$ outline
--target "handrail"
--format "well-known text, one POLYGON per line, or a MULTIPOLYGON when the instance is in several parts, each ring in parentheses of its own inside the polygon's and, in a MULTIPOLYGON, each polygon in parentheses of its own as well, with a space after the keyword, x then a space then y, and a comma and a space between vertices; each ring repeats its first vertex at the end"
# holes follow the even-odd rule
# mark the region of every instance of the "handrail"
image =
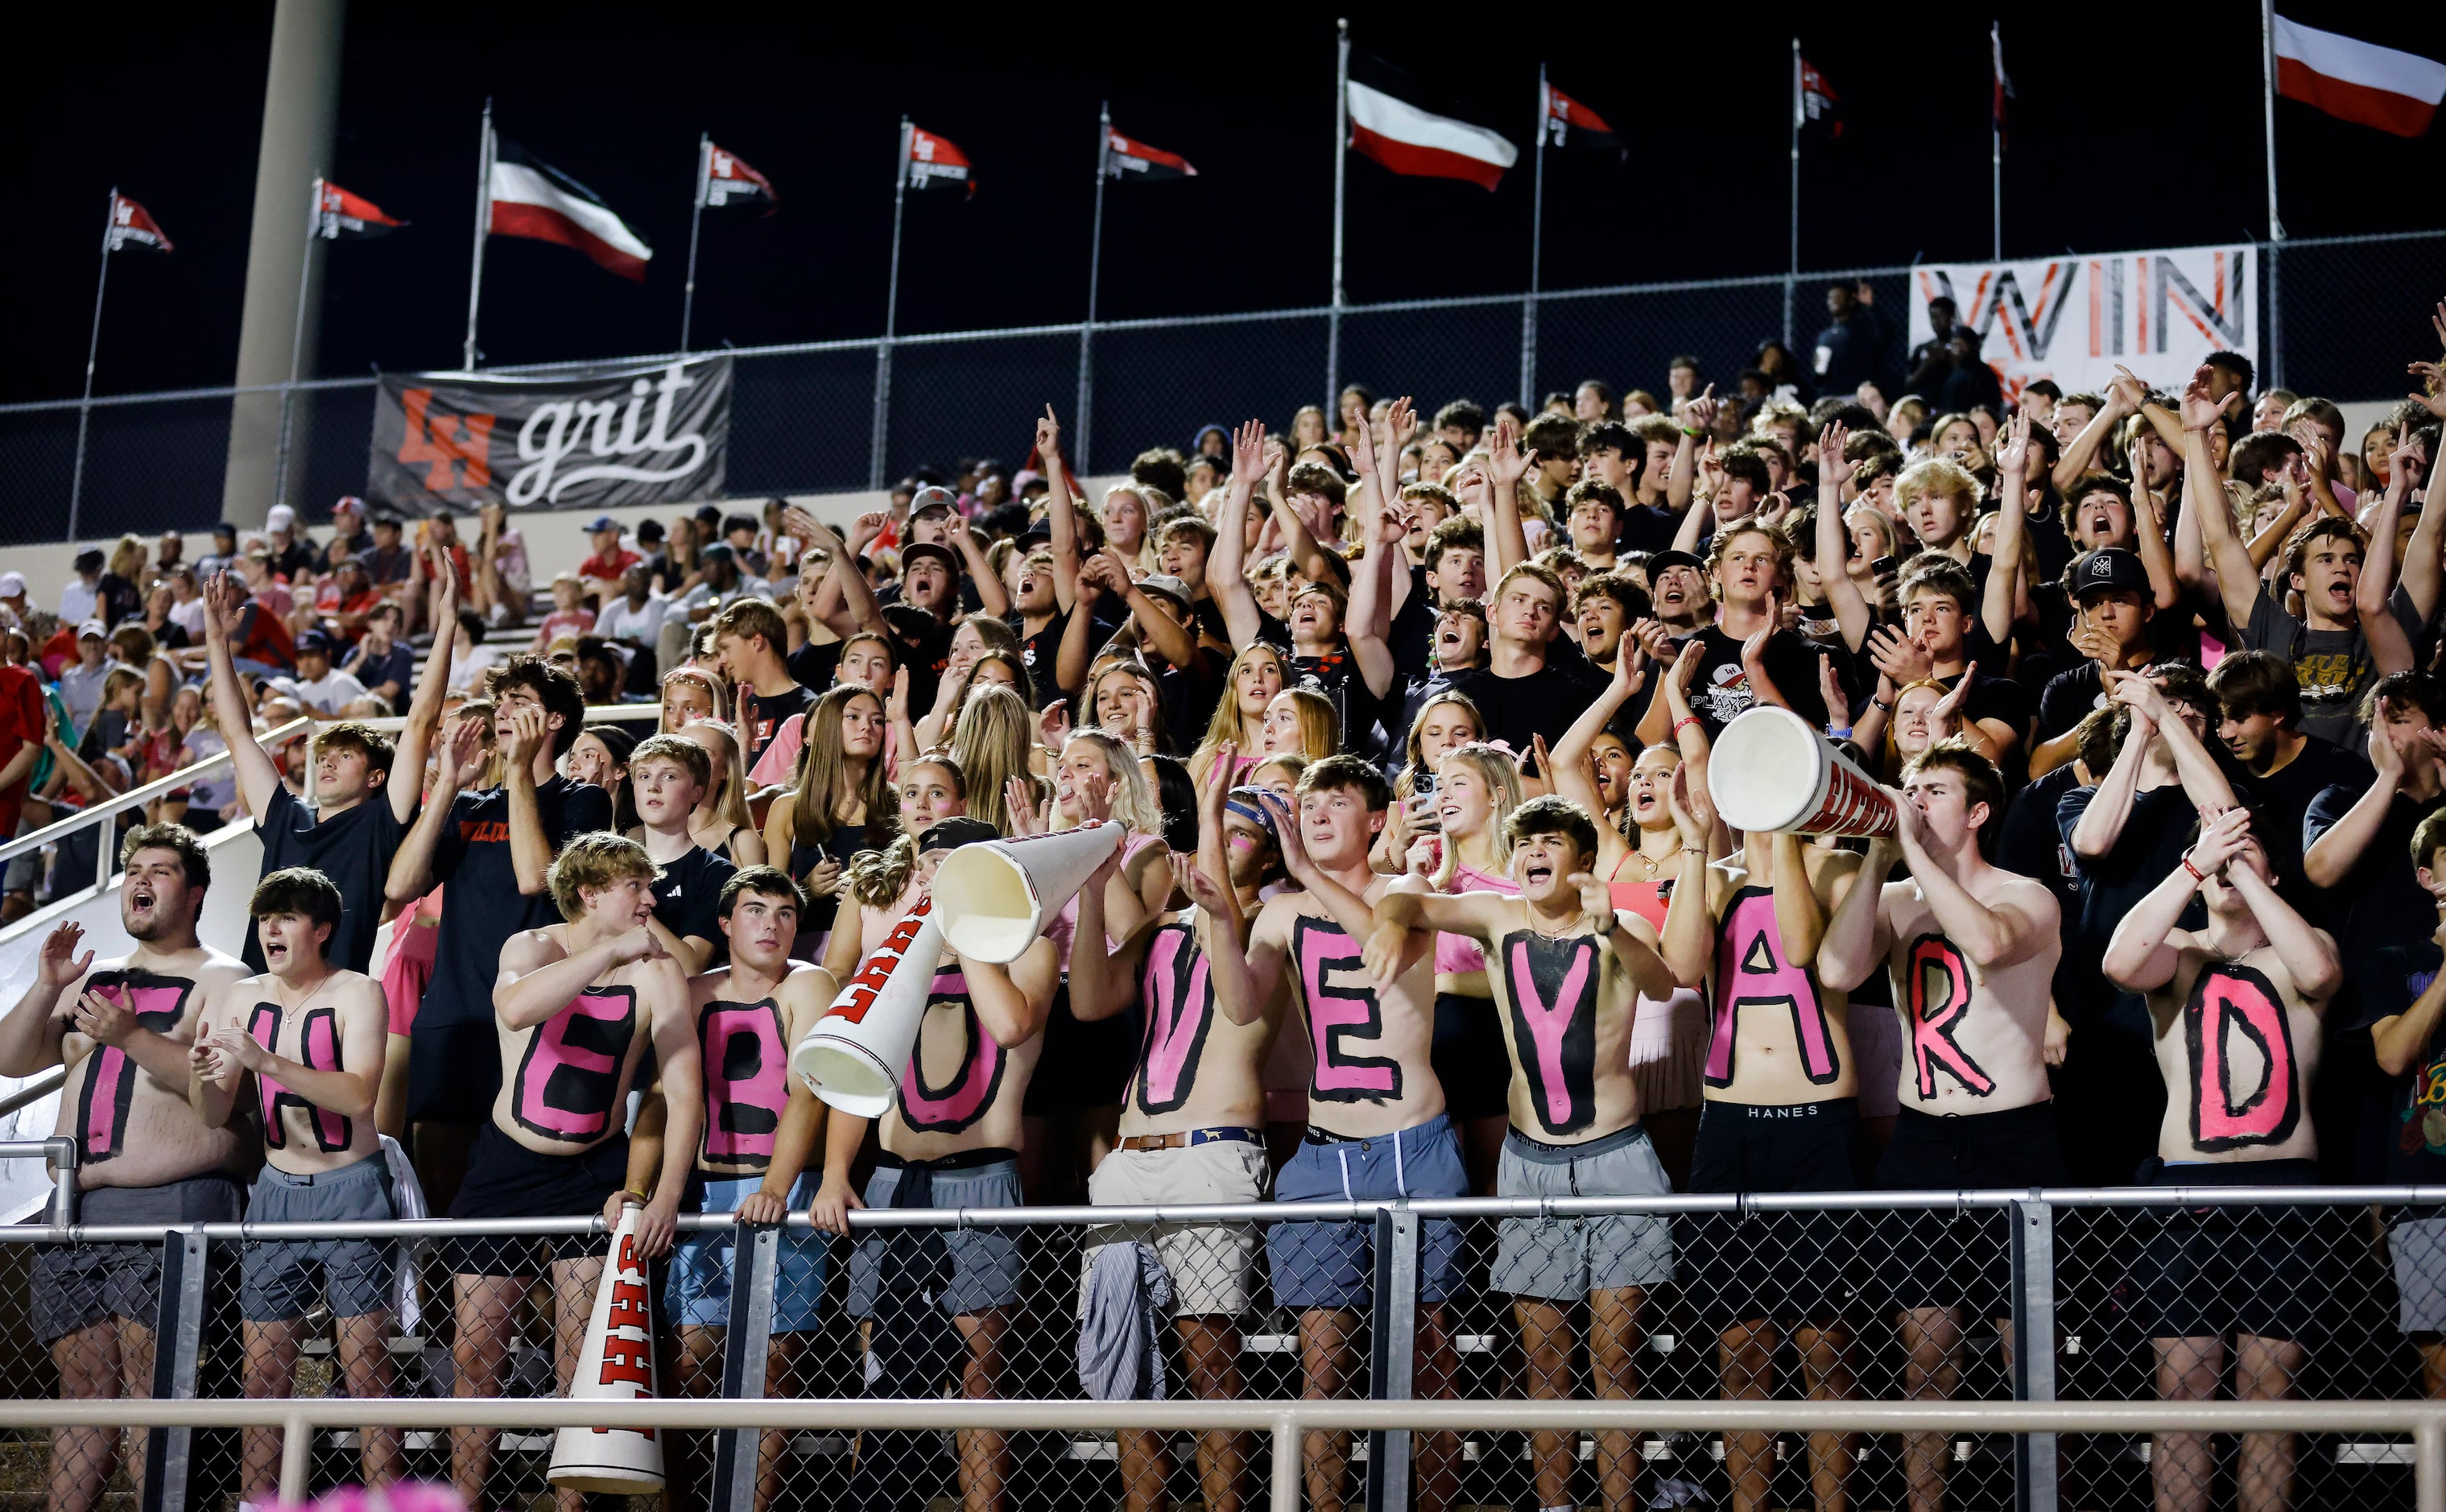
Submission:
POLYGON ((239 1399, 128 1398, 0 1402, 0 1428, 278 1427, 284 1433, 280 1493, 284 1504, 304 1504, 315 1429, 360 1427, 368 1423, 405 1429, 481 1428, 777 1429, 1082 1431, 1264 1432, 1271 1435, 1270 1512, 1300 1512, 1302 1435, 1308 1430, 1415 1432, 1755 1432, 2100 1434, 2298 1432, 2401 1434, 2415 1440, 2416 1504, 2421 1512, 2446 1512, 2446 1403, 2272 1401, 2030 1403, 2014 1402, 1720 1401, 1200 1400, 1117 1401, 924 1398, 574 1399, 570 1398, 356 1398, 343 1396, 239 1399))
POLYGON ((61 1088, 66 1082, 66 1069, 63 1065, 40 1073, 0 1100, 0 1118, 14 1113, 61 1088))

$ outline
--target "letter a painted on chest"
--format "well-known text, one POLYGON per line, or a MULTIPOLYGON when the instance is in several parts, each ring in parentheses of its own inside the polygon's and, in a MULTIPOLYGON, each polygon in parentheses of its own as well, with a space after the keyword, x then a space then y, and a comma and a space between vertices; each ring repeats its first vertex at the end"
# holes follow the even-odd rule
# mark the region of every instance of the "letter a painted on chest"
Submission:
POLYGON ((1762 888, 1744 888, 1726 911, 1719 936, 1719 960, 1738 963, 1731 970, 1718 970, 1712 1033, 1703 1077, 1709 1086, 1727 1087, 1733 1084, 1736 1029, 1741 1009, 1782 1010, 1792 1015, 1804 1075, 1814 1085, 1830 1085, 1840 1079, 1841 1068, 1816 986, 1807 972, 1784 960, 1776 925, 1772 891, 1762 888))

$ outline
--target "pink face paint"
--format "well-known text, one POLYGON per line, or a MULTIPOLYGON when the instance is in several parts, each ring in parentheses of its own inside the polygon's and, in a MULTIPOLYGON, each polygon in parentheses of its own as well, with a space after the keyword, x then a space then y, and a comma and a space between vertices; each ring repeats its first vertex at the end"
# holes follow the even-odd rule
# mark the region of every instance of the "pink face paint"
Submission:
POLYGON ((1503 940, 1506 994, 1512 1021, 1515 1067, 1528 1084, 1531 1106, 1547 1134, 1569 1134, 1587 1127, 1595 1121, 1595 1019, 1597 990, 1596 941, 1588 936, 1553 940, 1519 931, 1503 940))
POLYGON ((583 992, 534 1031, 513 1083, 511 1107, 517 1124, 545 1139, 585 1144, 598 1139, 610 1128, 624 1064, 636 1030, 637 1012, 634 991, 624 986, 583 992))
MULTIPOLYGON (((287 1147, 284 1110, 293 1107, 305 1113, 311 1123, 319 1150, 327 1154, 348 1150, 352 1142, 351 1120, 308 1102, 272 1076, 256 1072, 255 1080, 266 1146, 273 1148, 287 1147)), ((312 1070, 343 1070, 334 1010, 327 1007, 309 1010, 300 1028, 298 1062, 312 1070)), ((246 1031, 263 1048, 277 1055, 281 1011, 275 1004, 259 1003, 251 1014, 246 1031)))
POLYGON ((2219 964, 2203 971, 2184 1007, 2185 1044, 2192 1068, 2191 1124, 2193 1144, 2204 1152, 2283 1143, 2297 1129, 2301 1111, 2299 1069, 2283 999, 2264 973, 2247 966, 2219 964), (2261 1083, 2237 1099, 2233 1082, 2232 1037, 2248 1038, 2266 1060, 2261 1083))
POLYGON ((1735 1030, 1742 1008, 1783 1011, 1792 1015, 1804 1074, 1813 1085, 1830 1085, 1840 1079, 1840 1056, 1834 1044, 1816 985, 1807 972, 1785 961, 1775 919, 1772 890, 1751 886, 1737 894, 1719 929, 1714 1022, 1704 1075, 1707 1085, 1722 1087, 1733 1084, 1735 1030))
POLYGON ((1177 1110, 1188 1100, 1213 1023, 1214 1003, 1206 955, 1197 946, 1192 926, 1177 923, 1161 926, 1150 937, 1142 980, 1142 998, 1146 1019, 1136 1094, 1141 1111, 1154 1116, 1177 1110))
POLYGON ((788 1049, 779 1006, 768 998, 752 1006, 720 1001, 707 1003, 700 1011, 699 1034, 706 1103, 705 1159, 728 1166, 761 1170, 769 1164, 788 1093, 786 1070, 788 1049))
POLYGON ((1330 1102, 1397 1102, 1402 1097, 1403 1067, 1394 1058, 1353 1054, 1349 1045, 1380 1043, 1384 1032, 1381 1006, 1364 967, 1360 948, 1339 925, 1302 915, 1294 919, 1292 955, 1310 1019, 1312 1044, 1317 1048, 1310 1098, 1330 1102))
POLYGON ((913 1129, 952 1135, 972 1126, 990 1107, 1001 1087, 1007 1059, 1003 1049, 984 1030, 968 995, 963 973, 948 972, 937 974, 916 1044, 900 1086, 900 1107, 904 1121, 913 1129), (947 1084, 938 1087, 930 1083, 924 1068, 929 1035, 943 1032, 947 1018, 934 1011, 946 1007, 957 1008, 962 1055, 947 1084))
POLYGON ((1948 939, 1929 933, 1914 939, 1905 960, 1913 1070, 1918 1097, 1931 1100, 1937 1095, 1936 1073, 1940 1068, 1972 1094, 1983 1097, 1993 1093, 1996 1084, 1957 1043, 1953 1033, 1971 1004, 1972 989, 1966 960, 1948 939))
MULTIPOLYGON (((75 1126, 83 1147, 80 1159, 87 1164, 108 1161, 123 1153, 127 1120, 141 1068, 120 1048, 97 1045, 86 1056, 75 1126)), ((138 971, 95 973, 88 977, 85 988, 110 1001, 130 1007, 140 1027, 166 1035, 180 1023, 194 981, 138 971)))

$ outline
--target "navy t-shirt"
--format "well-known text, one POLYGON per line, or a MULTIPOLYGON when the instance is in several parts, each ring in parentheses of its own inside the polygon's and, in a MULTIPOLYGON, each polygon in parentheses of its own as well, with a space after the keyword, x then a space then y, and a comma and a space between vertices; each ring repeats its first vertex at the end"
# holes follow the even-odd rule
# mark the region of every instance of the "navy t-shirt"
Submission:
MULTIPOLYGON (((445 891, 433 974, 416 1015, 416 1028, 487 1022, 494 1017, 493 996, 502 949, 513 934, 563 921, 548 891, 526 897, 518 889, 508 835, 508 794, 505 786, 460 794, 454 801, 432 861, 433 876, 445 891)), ((546 839, 555 852, 574 835, 612 828, 612 811, 608 792, 557 775, 537 785, 538 812, 546 839)))
MULTIPOLYGON (((275 784, 266 813, 255 822, 262 847, 262 876, 290 867, 311 867, 330 879, 342 897, 342 918, 327 943, 324 956, 331 965, 361 973, 367 971, 384 909, 386 874, 405 834, 385 789, 377 788, 357 805, 319 820, 283 784, 275 784)), ((250 917, 240 957, 252 972, 266 971, 255 921, 250 917)))

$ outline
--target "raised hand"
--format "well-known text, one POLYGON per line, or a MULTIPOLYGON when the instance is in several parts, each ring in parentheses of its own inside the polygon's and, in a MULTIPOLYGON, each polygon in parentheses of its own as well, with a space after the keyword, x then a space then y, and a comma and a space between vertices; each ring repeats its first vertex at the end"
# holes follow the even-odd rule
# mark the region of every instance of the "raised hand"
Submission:
POLYGON ((858 516, 853 522, 846 547, 852 557, 860 554, 894 522, 890 511, 871 511, 858 516))
POLYGON ((1712 429, 1720 406, 1714 395, 1714 385, 1708 384, 1700 395, 1686 402, 1682 411, 1682 425, 1703 435, 1712 429))
POLYGON ((2415 362, 2407 365, 2407 371, 2423 380, 2423 387, 2409 394, 2409 398, 2420 405, 2434 417, 2446 421, 2446 369, 2437 363, 2415 362))
POLYGON ((1837 490, 1850 482, 1858 470, 1858 463, 1845 459, 1844 446, 1851 433, 1838 420, 1828 424, 1819 433, 1816 444, 1818 477, 1821 490, 1831 487, 1837 490))
POLYGON ((1678 764, 1667 788, 1668 808, 1684 846, 1706 849, 1713 820, 1712 808, 1703 795, 1694 793, 1691 786, 1689 763, 1678 764))
POLYGON ((2144 406, 2148 397, 2147 386, 2125 367, 2117 364, 2117 377, 2109 383, 2107 391, 2110 406, 2126 415, 2136 413, 2144 406))
POLYGON ((2004 444, 1998 450, 1995 460, 2000 472, 2004 476, 2018 479, 2026 475, 2029 453, 2031 420, 2026 407, 2018 411, 2007 426, 2004 444))
POLYGON ((1041 743, 1049 751, 1058 753, 1066 742, 1071 729, 1067 699, 1055 699, 1039 713, 1039 731, 1041 743))
POLYGON ((1296 879, 1304 879, 1310 874, 1311 868, 1297 817, 1272 792, 1265 792, 1260 800, 1275 822, 1274 826, 1287 873, 1296 879))
POLYGON ((118 1046, 139 1026, 134 1012, 125 1003, 90 989, 80 996, 71 1011, 71 1026, 101 1046, 118 1046))
POLYGON ((235 634, 241 622, 248 596, 242 581, 234 571, 226 571, 216 576, 204 585, 202 596, 205 604, 204 621, 208 638, 216 637, 226 639, 235 634))
POLYGON ((1523 449, 1518 446, 1518 435, 1509 414, 1499 414, 1496 419, 1493 437, 1488 447, 1488 465, 1498 500, 1511 497, 1511 493, 1538 459, 1534 448, 1523 449))
POLYGON ((487 727, 484 719, 461 716, 454 720, 439 751, 436 789, 454 791, 480 767, 487 727))
POLYGON ((1015 774, 1006 782, 1006 801, 1014 836, 1030 836, 1045 833, 1047 826, 1038 807, 1036 787, 1032 779, 1015 774))
POLYGON ((1049 477, 1053 476, 1060 458, 1061 428, 1053 407, 1048 404, 1043 416, 1035 424, 1035 452, 1044 466, 1041 469, 1049 477))
POLYGON ((1881 627, 1871 633, 1867 645, 1872 663, 1899 688, 1926 679, 1932 669, 1932 660, 1925 647, 1890 627, 1881 627))
MULTIPOLYGON (((907 722, 910 714, 910 668, 903 664, 895 669, 892 691, 887 703, 887 718, 894 725, 907 722)), ((950 679, 946 679, 947 687, 950 679)))
POLYGON ((1176 886, 1187 893, 1195 904, 1212 917, 1219 921, 1228 917, 1230 902, 1221 887, 1200 868, 1191 857, 1176 853, 1172 856, 1176 886))
POLYGON ((2212 369, 2204 365, 2196 369, 2185 387, 2180 399, 2179 409, 2182 427, 2188 431, 2207 430, 2220 419, 2221 408, 2211 393, 2210 379, 2212 369))
POLYGON ((1586 917, 1596 921, 1601 934, 1609 926, 1612 908, 1609 885, 1590 873, 1573 873, 1565 879, 1567 884, 1578 892, 1581 912, 1586 917))
POLYGON ((1962 710, 1976 676, 1978 664, 1973 661, 1966 665, 1966 670, 1959 681, 1931 708, 1929 716, 1931 732, 1936 738, 1944 738, 1960 733, 1963 727, 1962 710))
POLYGON ((2218 876, 2235 857, 2241 854, 2250 838, 2250 816, 2248 809, 2237 806, 2224 810, 2207 821, 2188 855, 2192 866, 2208 876, 2218 876))
POLYGON ((58 925, 45 936, 38 959, 38 981, 44 986, 57 990, 71 985, 90 970, 96 953, 88 949, 80 954, 77 948, 84 938, 82 925, 68 920, 58 925))
POLYGON ((521 704, 509 709, 512 734, 508 756, 513 770, 530 768, 538 752, 543 748, 548 733, 545 727, 546 713, 539 706, 521 704))
POLYGON ((1829 653, 1821 651, 1818 654, 1818 678, 1820 698, 1830 721, 1848 718, 1849 699, 1834 670, 1829 653))

